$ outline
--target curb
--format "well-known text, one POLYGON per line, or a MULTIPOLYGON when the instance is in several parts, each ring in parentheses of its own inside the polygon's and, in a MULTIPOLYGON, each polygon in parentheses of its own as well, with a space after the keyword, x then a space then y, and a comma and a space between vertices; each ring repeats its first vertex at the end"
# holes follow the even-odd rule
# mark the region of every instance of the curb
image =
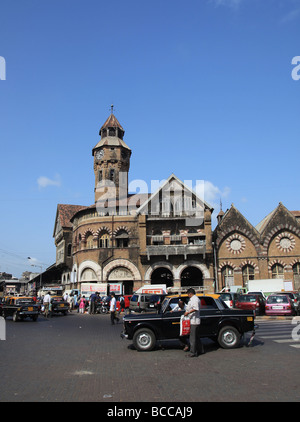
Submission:
POLYGON ((292 316, 260 316, 255 318, 256 321, 273 320, 292 320, 296 317, 292 316))

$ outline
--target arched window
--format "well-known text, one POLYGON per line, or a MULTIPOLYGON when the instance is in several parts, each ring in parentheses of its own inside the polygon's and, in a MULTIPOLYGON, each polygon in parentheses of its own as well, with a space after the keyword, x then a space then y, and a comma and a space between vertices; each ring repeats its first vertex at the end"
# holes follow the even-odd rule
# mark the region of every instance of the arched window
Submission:
POLYGON ((254 267, 251 265, 245 265, 242 269, 243 283, 244 287, 249 280, 254 280, 254 267))
POLYGON ((122 229, 118 231, 115 237, 116 241, 116 246, 120 248, 124 248, 128 247, 129 243, 129 236, 126 230, 122 229))
POLYGON ((227 287, 233 285, 234 285, 234 272, 232 267, 227 265, 223 267, 221 272, 222 278, 222 287, 227 287))
POLYGON ((294 263, 293 268, 294 282, 297 283, 295 282, 299 283, 300 281, 300 262, 299 262, 295 264, 294 263))
POLYGON ((72 253, 72 244, 68 244, 67 251, 67 256, 70 257, 72 253))
POLYGON ((98 247, 101 248, 106 248, 110 247, 110 238, 109 234, 105 231, 104 231, 99 234, 98 243, 98 247))
POLYGON ((90 232, 86 238, 86 248, 88 249, 92 249, 93 247, 93 236, 90 232))
POLYGON ((278 279, 283 278, 284 274, 284 269, 282 265, 280 264, 276 264, 272 266, 272 278, 274 279, 278 279))

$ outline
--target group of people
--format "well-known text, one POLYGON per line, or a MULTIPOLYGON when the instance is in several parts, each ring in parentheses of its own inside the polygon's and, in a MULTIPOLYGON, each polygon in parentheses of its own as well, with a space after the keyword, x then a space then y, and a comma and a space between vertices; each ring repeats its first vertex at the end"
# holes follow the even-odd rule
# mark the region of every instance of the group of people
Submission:
POLYGON ((200 310, 201 304, 200 300, 197 296, 194 289, 190 288, 187 292, 189 299, 187 306, 181 298, 178 303, 172 312, 179 310, 185 310, 184 316, 190 318, 190 332, 189 336, 180 336, 180 340, 183 345, 183 350, 186 352, 190 351, 190 354, 187 355, 187 357, 196 357, 200 354, 204 354, 204 348, 201 340, 199 336, 200 322, 200 310))
MULTIPOLYGON (((88 305, 88 314, 95 314, 97 305, 101 299, 99 292, 95 292, 90 296, 88 301, 85 297, 85 295, 81 295, 73 294, 69 295, 67 293, 63 296, 64 300, 69 302, 70 306, 70 311, 76 308, 78 313, 84 313, 88 305)), ((111 296, 109 308, 110 313, 111 317, 111 324, 114 325, 115 321, 119 322, 119 315, 121 311, 125 309, 125 302, 122 296, 119 299, 120 305, 119 314, 117 311, 117 303, 115 293, 112 292, 110 295, 111 296)))

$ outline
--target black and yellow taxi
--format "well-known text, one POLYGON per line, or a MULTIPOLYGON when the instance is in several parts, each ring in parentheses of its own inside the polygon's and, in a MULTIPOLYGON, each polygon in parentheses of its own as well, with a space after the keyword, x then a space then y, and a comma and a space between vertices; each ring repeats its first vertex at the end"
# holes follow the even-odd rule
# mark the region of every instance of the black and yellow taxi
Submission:
MULTIPOLYGON (((124 316, 123 321, 124 330, 121 334, 121 338, 126 338, 133 341, 134 347, 139 351, 149 351, 153 349, 158 341, 178 339, 180 335, 180 320, 185 311, 177 310, 176 306, 181 298, 187 305, 189 298, 187 294, 175 294, 166 296, 161 307, 157 313, 132 314, 124 316)), ((216 341, 222 348, 229 349, 235 348, 239 346, 241 338, 245 332, 252 332, 251 343, 255 334, 255 329, 254 320, 255 316, 253 311, 231 309, 225 304, 218 294, 204 294, 197 293, 201 303, 200 316, 201 321, 200 326, 200 338, 206 337, 216 341)))
POLYGON ((62 296, 51 296, 50 312, 52 315, 55 314, 61 313, 65 315, 67 315, 68 311, 69 311, 70 305, 67 301, 64 300, 62 296))
POLYGON ((13 321, 16 322, 20 320, 24 320, 26 318, 30 318, 34 321, 36 321, 38 317, 39 313, 39 308, 35 301, 34 301, 32 297, 24 296, 9 296, 4 299, 0 305, 0 316, 5 318, 12 317, 13 321))

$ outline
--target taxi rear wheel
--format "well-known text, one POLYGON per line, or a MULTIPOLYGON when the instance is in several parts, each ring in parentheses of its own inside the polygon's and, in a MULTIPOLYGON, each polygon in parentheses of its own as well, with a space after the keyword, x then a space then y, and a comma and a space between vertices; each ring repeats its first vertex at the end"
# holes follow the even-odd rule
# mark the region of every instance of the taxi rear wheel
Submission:
POLYGON ((222 328, 221 329, 218 336, 218 342, 221 347, 225 349, 230 349, 238 347, 240 342, 240 334, 238 330, 234 327, 230 326, 226 326, 222 328))
POLYGON ((155 347, 156 339, 155 335, 152 330, 146 328, 142 328, 142 329, 137 330, 133 338, 133 344, 135 348, 139 351, 150 351, 155 347))

